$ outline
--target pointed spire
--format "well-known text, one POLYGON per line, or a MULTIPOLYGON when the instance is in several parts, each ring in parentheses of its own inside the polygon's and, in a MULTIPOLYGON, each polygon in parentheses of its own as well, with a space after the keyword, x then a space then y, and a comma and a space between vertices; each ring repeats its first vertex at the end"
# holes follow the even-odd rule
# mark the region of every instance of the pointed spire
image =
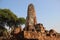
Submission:
POLYGON ((28 27, 28 31, 30 29, 35 29, 34 25, 38 24, 37 23, 36 19, 36 15, 35 11, 34 6, 33 4, 29 4, 27 12, 26 23, 26 27, 28 27))

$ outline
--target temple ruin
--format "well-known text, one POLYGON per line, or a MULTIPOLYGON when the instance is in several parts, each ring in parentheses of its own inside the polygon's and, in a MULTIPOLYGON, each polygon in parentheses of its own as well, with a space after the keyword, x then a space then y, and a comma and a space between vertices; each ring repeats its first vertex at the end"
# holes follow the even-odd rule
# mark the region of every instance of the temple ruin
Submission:
MULTIPOLYGON (((37 23, 37 19, 36 19, 36 12, 35 12, 34 5, 33 4, 29 4, 27 12, 26 23, 24 29, 22 31, 20 31, 21 28, 19 29, 19 28, 16 28, 15 33, 13 33, 15 37, 17 40, 59 40, 60 39, 60 36, 57 35, 60 35, 60 34, 59 34, 57 32, 52 29, 49 31, 45 29, 45 27, 43 26, 43 24, 40 23, 37 23), (19 31, 17 31, 19 29, 19 31), (17 33, 16 35, 15 33, 17 33), (20 31, 20 32, 19 31, 20 31)), ((12 40, 13 40, 13 39, 12 40)))

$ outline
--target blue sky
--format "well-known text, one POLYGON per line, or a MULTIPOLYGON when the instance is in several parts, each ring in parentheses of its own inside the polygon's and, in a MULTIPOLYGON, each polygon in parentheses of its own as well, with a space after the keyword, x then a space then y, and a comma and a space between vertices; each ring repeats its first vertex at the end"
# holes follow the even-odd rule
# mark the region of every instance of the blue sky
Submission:
POLYGON ((36 13, 37 18, 37 22, 40 23, 42 23, 43 24, 45 28, 49 30, 49 29, 53 29, 57 31, 58 32, 60 32, 60 0, 0 0, 0 8, 7 8, 11 10, 13 12, 19 17, 25 17, 26 19, 27 13, 27 9, 29 4, 32 3, 34 5, 36 13))

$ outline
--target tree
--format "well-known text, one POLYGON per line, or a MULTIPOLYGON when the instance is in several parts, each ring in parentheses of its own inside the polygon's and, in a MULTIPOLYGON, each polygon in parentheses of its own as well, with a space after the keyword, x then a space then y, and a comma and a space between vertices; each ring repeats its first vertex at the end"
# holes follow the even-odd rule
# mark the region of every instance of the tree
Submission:
POLYGON ((0 9, 0 20, 3 24, 3 22, 8 23, 6 24, 10 26, 8 27, 10 27, 15 24, 15 23, 17 19, 17 17, 11 10, 7 9, 0 9))
POLYGON ((7 9, 0 9, 0 14, 3 18, 7 18, 8 20, 12 20, 16 21, 17 19, 17 17, 11 10, 7 9))
POLYGON ((21 17, 19 18, 18 19, 17 24, 20 25, 26 24, 24 23, 26 22, 25 18, 21 17))
POLYGON ((15 26, 20 24, 21 25, 25 24, 25 18, 22 17, 18 18, 17 17, 11 10, 7 9, 0 9, 0 24, 3 25, 9 25, 7 26, 12 27, 14 24, 15 26))

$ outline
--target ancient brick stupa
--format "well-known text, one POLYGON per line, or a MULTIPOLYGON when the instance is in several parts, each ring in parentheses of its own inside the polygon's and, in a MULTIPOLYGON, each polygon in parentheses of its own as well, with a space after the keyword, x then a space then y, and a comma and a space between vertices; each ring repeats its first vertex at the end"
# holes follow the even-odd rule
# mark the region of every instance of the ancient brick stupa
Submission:
POLYGON ((26 20, 26 26, 25 30, 31 30, 29 31, 35 30, 34 26, 37 24, 35 11, 34 7, 31 3, 28 7, 28 10, 26 20))
POLYGON ((26 24, 24 30, 29 31, 39 31, 40 28, 40 32, 42 30, 44 30, 43 24, 39 24, 41 23, 37 24, 36 15, 36 14, 33 4, 30 4, 28 7, 27 15, 26 20, 26 24), (41 28, 42 28, 42 29, 41 30, 41 28))
POLYGON ((26 20, 26 24, 24 30, 24 37, 27 38, 38 38, 39 36, 38 37, 39 33, 36 32, 39 32, 44 33, 45 31, 45 27, 44 29, 43 24, 40 23, 38 24, 37 25, 36 14, 33 4, 31 4, 28 6, 28 10, 26 20), (38 34, 37 36, 35 35, 38 34), (33 35, 32 36, 32 34, 33 34, 33 35))
POLYGON ((23 35, 24 33, 24 38, 28 39, 32 39, 45 40, 50 40, 48 39, 53 40, 53 39, 56 40, 55 38, 57 38, 58 39, 56 35, 57 35, 57 31, 56 33, 55 31, 51 29, 50 31, 46 30, 45 29, 43 26, 43 24, 39 23, 37 23, 36 16, 36 14, 33 4, 30 4, 28 7, 27 14, 25 27, 23 31, 24 31, 23 35))

